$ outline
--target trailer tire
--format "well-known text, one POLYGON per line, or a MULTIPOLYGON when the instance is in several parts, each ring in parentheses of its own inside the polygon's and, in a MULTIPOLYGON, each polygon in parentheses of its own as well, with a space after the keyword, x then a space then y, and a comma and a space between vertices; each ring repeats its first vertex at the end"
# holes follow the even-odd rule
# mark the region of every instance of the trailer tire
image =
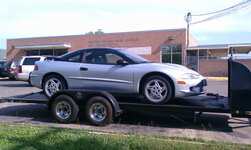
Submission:
POLYGON ((87 103, 85 107, 85 112, 86 118, 89 123, 93 125, 99 126, 103 126, 107 125, 112 122, 113 118, 113 110, 111 105, 108 101, 108 100, 103 97, 99 96, 94 96, 96 97, 92 97, 87 103))
POLYGON ((65 123, 65 124, 74 122, 76 119, 78 115, 79 109, 78 105, 75 102, 70 96, 66 95, 60 95, 56 97, 52 104, 52 114, 55 119, 60 123, 65 123))

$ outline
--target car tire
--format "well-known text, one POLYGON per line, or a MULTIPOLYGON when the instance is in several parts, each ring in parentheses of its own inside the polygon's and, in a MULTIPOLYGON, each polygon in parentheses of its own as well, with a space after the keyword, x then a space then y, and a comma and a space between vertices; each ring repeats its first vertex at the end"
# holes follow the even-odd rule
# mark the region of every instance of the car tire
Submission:
POLYGON ((89 123, 93 125, 99 126, 103 126, 107 125, 112 122, 113 118, 113 111, 110 103, 104 98, 99 96, 94 96, 96 97, 92 97, 87 103, 85 107, 85 112, 86 118, 89 123))
POLYGON ((78 105, 75 102, 70 96, 66 95, 61 95, 56 97, 52 104, 52 114, 56 121, 60 123, 65 123, 65 124, 74 122, 76 119, 78 115, 79 109, 78 105))
POLYGON ((157 104, 161 104, 169 102, 171 100, 173 92, 170 82, 165 78, 157 75, 158 76, 152 76, 146 79, 143 85, 142 89, 141 93, 142 92, 144 96, 144 100, 148 103, 157 104))
POLYGON ((30 79, 30 78, 29 76, 28 83, 31 87, 32 85, 30 79))
POLYGON ((16 80, 15 77, 11 76, 10 75, 9 80, 16 80))
POLYGON ((66 89, 66 84, 65 80, 60 76, 55 74, 54 75, 50 75, 47 77, 45 79, 43 83, 43 91, 46 97, 47 96, 49 98, 55 93, 58 91, 60 91, 66 89))

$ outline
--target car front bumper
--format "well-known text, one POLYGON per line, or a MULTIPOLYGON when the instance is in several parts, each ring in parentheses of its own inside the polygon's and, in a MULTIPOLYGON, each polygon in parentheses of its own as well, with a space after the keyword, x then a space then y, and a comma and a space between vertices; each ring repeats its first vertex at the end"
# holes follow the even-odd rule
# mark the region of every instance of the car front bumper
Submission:
POLYGON ((190 82, 186 82, 186 84, 184 85, 178 85, 178 89, 176 89, 176 96, 174 97, 179 97, 192 96, 204 94, 207 92, 204 89, 205 86, 207 86, 207 82, 206 79, 201 79, 199 80, 198 80, 190 82))

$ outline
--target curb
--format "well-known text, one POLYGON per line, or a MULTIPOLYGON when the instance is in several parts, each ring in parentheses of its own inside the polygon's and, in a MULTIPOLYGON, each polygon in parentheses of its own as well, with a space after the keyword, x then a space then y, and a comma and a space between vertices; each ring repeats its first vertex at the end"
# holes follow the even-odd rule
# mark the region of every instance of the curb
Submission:
POLYGON ((228 79, 228 77, 206 77, 207 80, 211 80, 220 81, 227 81, 228 79))

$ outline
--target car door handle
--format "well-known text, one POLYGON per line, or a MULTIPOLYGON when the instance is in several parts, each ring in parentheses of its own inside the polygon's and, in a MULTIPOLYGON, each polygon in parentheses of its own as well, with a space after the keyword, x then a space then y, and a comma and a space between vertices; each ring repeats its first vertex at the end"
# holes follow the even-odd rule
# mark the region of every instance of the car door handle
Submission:
POLYGON ((80 67, 80 71, 87 71, 89 69, 85 67, 80 67))

